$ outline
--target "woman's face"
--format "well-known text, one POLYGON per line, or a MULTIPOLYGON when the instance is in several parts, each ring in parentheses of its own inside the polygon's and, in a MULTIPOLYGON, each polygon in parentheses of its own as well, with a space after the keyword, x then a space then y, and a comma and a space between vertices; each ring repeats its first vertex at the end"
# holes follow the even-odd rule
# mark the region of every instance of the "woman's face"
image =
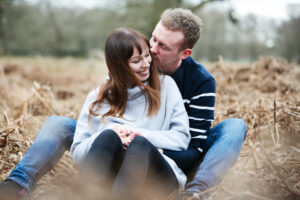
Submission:
POLYGON ((130 59, 129 57, 128 63, 130 68, 136 76, 140 81, 144 81, 148 79, 150 75, 150 64, 152 60, 149 49, 149 47, 145 44, 143 47, 142 53, 140 55, 138 50, 135 46, 134 48, 134 52, 130 59))

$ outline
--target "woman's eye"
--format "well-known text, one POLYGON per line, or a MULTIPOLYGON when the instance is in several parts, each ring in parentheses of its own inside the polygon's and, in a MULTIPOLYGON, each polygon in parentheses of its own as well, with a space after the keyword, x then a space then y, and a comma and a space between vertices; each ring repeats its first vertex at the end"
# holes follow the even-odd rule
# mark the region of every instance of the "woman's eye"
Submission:
POLYGON ((132 62, 136 64, 139 63, 140 60, 133 60, 132 62))
POLYGON ((146 57, 150 56, 150 53, 146 53, 145 56, 146 57))

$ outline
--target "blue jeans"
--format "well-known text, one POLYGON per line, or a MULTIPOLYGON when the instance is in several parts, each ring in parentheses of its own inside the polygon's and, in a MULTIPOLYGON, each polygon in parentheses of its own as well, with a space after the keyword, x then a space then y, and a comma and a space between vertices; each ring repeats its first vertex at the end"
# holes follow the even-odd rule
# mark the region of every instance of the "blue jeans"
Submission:
POLYGON ((207 197, 212 192, 206 192, 208 189, 218 185, 221 182, 228 171, 234 164, 238 157, 241 149, 242 144, 246 137, 246 123, 241 119, 234 118, 230 119, 227 119, 210 129, 208 135, 208 139, 204 151, 205 155, 199 167, 197 168, 196 173, 192 181, 186 184, 186 191, 197 193, 204 192, 202 197, 207 197))
POLYGON ((52 116, 47 119, 30 148, 22 159, 17 165, 7 178, 14 181, 26 189, 28 193, 31 193, 39 179, 43 176, 55 166, 66 150, 70 149, 72 143, 77 121, 73 119, 65 117, 56 116, 52 116))
MULTIPOLYGON (((35 140, 23 158, 11 173, 7 179, 11 179, 26 189, 30 193, 31 193, 39 179, 54 167, 66 150, 69 150, 72 143, 77 121, 73 119, 59 116, 52 116, 47 119, 35 140)), ((200 192, 219 184, 229 169, 235 162, 239 154, 246 132, 246 126, 243 120, 239 119, 227 119, 209 130, 210 132, 206 146, 207 152, 202 163, 197 170, 195 177, 191 182, 186 185, 186 190, 196 192, 200 192)))

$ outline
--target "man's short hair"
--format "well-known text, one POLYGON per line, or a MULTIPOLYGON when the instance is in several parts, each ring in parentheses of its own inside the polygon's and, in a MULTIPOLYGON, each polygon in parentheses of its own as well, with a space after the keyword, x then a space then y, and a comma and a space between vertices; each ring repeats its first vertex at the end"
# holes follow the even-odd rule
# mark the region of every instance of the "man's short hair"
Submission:
POLYGON ((173 9, 166 9, 162 14, 160 18, 161 21, 163 25, 164 26, 168 29, 174 31, 180 31, 182 32, 184 36, 184 40, 180 48, 179 49, 181 50, 187 48, 193 48, 195 44, 198 40, 199 39, 202 27, 202 20, 197 16, 190 11, 191 10, 180 8, 175 8, 173 9))

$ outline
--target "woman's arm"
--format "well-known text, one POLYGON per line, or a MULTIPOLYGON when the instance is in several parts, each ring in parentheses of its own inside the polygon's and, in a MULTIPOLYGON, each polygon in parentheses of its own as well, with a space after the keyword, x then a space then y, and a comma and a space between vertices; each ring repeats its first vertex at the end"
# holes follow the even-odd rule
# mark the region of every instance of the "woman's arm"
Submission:
POLYGON ((92 142, 97 136, 97 134, 92 134, 100 124, 100 120, 97 120, 93 117, 91 117, 91 121, 88 120, 89 110, 90 105, 96 100, 99 90, 100 89, 96 89, 96 90, 91 91, 86 98, 81 111, 78 119, 72 146, 71 147, 70 151, 75 162, 76 163, 80 160, 86 155, 90 148, 92 142))

